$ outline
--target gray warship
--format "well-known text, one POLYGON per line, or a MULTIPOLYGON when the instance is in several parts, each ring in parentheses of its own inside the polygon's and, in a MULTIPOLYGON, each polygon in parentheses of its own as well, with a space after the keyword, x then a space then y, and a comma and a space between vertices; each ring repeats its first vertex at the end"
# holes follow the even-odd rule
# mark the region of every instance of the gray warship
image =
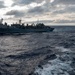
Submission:
POLYGON ((21 23, 21 20, 19 20, 19 23, 17 23, 9 25, 5 22, 3 25, 3 19, 1 19, 0 22, 0 34, 15 34, 19 33, 17 34, 29 33, 34 32, 32 33, 39 32, 51 32, 55 29, 49 26, 46 26, 42 23, 33 24, 29 25, 29 24, 24 25, 24 23, 21 23))

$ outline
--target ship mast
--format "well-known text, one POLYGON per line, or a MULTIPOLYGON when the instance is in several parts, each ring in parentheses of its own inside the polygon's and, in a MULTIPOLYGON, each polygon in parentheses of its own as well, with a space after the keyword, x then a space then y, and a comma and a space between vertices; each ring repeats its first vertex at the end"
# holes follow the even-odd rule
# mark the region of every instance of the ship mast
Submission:
POLYGON ((22 20, 20 18, 19 23, 20 24, 21 24, 22 20))
POLYGON ((1 19, 0 20, 0 24, 4 23, 3 22, 3 18, 1 19))

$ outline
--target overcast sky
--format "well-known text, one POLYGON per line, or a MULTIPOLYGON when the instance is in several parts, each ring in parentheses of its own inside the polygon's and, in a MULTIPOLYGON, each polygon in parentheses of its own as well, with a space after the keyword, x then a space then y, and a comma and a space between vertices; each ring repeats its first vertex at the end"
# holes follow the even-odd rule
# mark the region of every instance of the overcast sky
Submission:
POLYGON ((0 0, 0 18, 4 18, 4 21, 12 22, 16 22, 19 20, 17 19, 22 19, 22 21, 26 23, 27 22, 37 22, 39 19, 39 21, 44 23, 47 24, 75 24, 75 0, 0 0))

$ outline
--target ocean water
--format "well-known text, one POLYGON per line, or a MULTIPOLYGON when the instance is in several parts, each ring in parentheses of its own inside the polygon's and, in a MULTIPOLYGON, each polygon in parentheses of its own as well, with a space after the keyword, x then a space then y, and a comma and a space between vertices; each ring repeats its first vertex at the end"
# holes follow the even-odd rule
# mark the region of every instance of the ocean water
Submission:
POLYGON ((55 27, 55 30, 53 32, 47 33, 29 33, 22 35, 6 35, 0 36, 0 75, 75 75, 75 27, 55 27), (38 66, 39 65, 41 66, 38 66))

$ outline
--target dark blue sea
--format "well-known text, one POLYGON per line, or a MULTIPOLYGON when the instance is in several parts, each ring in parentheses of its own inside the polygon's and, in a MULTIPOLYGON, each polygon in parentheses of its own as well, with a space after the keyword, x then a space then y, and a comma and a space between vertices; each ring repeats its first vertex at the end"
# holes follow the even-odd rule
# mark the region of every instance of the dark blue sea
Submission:
POLYGON ((54 26, 55 30, 53 32, 45 33, 27 33, 23 35, 0 35, 0 75, 75 75, 75 27, 73 26, 54 26))

